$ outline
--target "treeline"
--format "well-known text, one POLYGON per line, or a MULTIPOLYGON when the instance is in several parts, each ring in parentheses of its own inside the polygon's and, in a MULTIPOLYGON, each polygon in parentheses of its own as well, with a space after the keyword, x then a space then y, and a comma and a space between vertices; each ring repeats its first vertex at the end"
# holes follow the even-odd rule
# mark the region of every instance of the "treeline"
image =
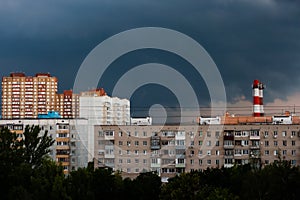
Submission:
POLYGON ((201 172, 197 171, 189 173, 185 173, 170 179, 168 183, 161 183, 160 178, 157 174, 150 172, 142 174, 133 180, 127 178, 123 180, 120 174, 107 169, 96 169, 95 171, 91 162, 88 167, 73 171, 67 176, 63 175, 63 170, 61 166, 57 166, 55 162, 48 158, 49 147, 53 144, 53 140, 46 134, 42 136, 38 136, 40 129, 32 126, 25 129, 23 140, 18 139, 16 135, 10 133, 8 129, 4 129, 0 130, 0 185, 1 199, 79 199, 146 199, 169 199, 215 199, 213 200, 223 199, 299 199, 300 195, 300 171, 299 167, 292 167, 288 161, 280 161, 267 166, 262 169, 254 168, 250 165, 236 166, 232 168, 208 169, 201 172))

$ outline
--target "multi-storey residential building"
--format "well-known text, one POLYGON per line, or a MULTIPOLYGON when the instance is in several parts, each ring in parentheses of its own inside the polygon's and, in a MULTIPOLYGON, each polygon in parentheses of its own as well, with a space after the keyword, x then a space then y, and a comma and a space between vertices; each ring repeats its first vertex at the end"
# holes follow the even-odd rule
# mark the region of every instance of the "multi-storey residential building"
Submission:
POLYGON ((94 157, 94 125, 130 125, 130 104, 129 100, 125 99, 121 99, 114 97, 107 96, 103 89, 98 89, 96 90, 92 90, 85 92, 81 93, 79 99, 79 107, 80 117, 88 119, 89 129, 88 127, 89 137, 88 146, 90 154, 89 161, 92 161, 94 157))
POLYGON ((9 77, 2 77, 2 119, 14 119, 33 118, 37 118, 39 114, 47 114, 48 111, 57 111, 64 118, 79 118, 79 94, 75 94, 70 90, 65 90, 62 95, 57 93, 57 87, 58 81, 56 77, 52 77, 49 73, 39 73, 34 76, 27 76, 23 73, 11 73, 9 77))
POLYGON ((79 99, 79 107, 80 117, 86 118, 95 122, 94 124, 105 125, 130 125, 130 104, 129 100, 125 99, 121 99, 117 97, 111 97, 107 95, 103 91, 105 90, 101 89, 99 90, 94 90, 81 93, 79 99))
POLYGON ((34 76, 27 76, 23 73, 11 73, 9 77, 2 77, 2 118, 6 119, 27 118, 36 118, 38 114, 45 114, 49 111, 52 111, 56 109, 55 101, 57 90, 57 78, 52 76, 47 73, 39 73, 34 76))
POLYGON ((179 173, 205 169, 209 167, 230 167, 249 163, 259 167, 263 167, 279 159, 290 160, 293 165, 300 165, 300 137, 299 133, 300 129, 300 124, 283 124, 279 125, 271 124, 258 124, 254 123, 244 125, 240 124, 230 125, 196 125, 178 126, 174 125, 168 126, 110 126, 106 125, 100 126, 95 126, 95 147, 94 151, 95 159, 95 167, 110 167, 115 170, 122 171, 125 176, 133 177, 144 171, 157 171, 163 181, 179 173))
POLYGON ((64 170, 64 173, 67 174, 72 170, 76 170, 80 167, 86 167, 88 163, 88 158, 87 143, 88 139, 87 128, 87 120, 85 119, 21 119, 10 120, 0 120, 0 127, 7 127, 14 133, 18 134, 18 137, 21 139, 26 126, 36 125, 40 126, 41 130, 40 134, 42 135, 47 131, 48 133, 55 141, 54 145, 50 148, 51 150, 49 156, 58 163, 62 165, 64 170))
POLYGON ((56 103, 56 109, 60 114, 62 117, 63 118, 78 118, 79 116, 79 94, 74 94, 72 90, 66 90, 62 93, 64 94, 57 94, 56 103))

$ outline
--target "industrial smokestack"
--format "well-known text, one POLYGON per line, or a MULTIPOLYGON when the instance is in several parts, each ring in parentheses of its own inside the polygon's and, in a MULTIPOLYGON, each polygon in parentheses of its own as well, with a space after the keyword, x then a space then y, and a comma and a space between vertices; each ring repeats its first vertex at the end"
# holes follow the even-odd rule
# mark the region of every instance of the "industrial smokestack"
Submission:
POLYGON ((264 85, 258 80, 254 80, 252 87, 253 91, 253 116, 256 117, 264 116, 263 101, 263 93, 264 85))

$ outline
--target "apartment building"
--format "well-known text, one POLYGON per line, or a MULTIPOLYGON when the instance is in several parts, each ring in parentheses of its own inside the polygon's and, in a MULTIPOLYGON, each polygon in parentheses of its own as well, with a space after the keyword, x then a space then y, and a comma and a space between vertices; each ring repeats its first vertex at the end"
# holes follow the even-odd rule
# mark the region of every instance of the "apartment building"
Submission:
POLYGON ((102 88, 100 89, 87 91, 80 94, 79 101, 79 116, 85 118, 92 120, 96 123, 93 124, 106 125, 130 125, 130 101, 126 99, 121 99, 117 97, 111 97, 107 95, 102 88))
POLYGON ((94 135, 94 125, 130 125, 130 101, 126 99, 121 99, 117 97, 111 97, 107 95, 103 89, 97 89, 81 93, 79 99, 79 117, 88 119, 88 125, 89 123, 88 130, 89 135, 88 148, 89 153, 90 151, 89 157, 89 161, 93 161, 94 155, 94 142, 95 144, 94 135))
POLYGON ((87 128, 87 124, 88 124, 86 119, 13 119, 11 120, 0 120, 0 127, 8 127, 12 132, 18 134, 19 139, 23 138, 23 133, 27 125, 39 125, 41 129, 40 135, 42 135, 47 131, 48 135, 54 139, 55 143, 51 146, 49 156, 59 164, 61 164, 64 170, 64 173, 67 174, 72 170, 76 170, 80 167, 86 167, 88 163, 88 158, 87 143, 88 139, 87 128))
POLYGON ((39 73, 34 76, 27 76, 23 73, 11 73, 10 76, 2 78, 2 118, 5 119, 32 118, 36 118, 38 114, 45 114, 49 111, 53 111, 56 107, 55 102, 57 91, 57 78, 52 76, 48 73, 39 73))
POLYGON ((95 146, 94 150, 95 160, 95 167, 110 167, 123 173, 124 177, 135 177, 140 173, 146 171, 157 171, 163 182, 179 173, 197 170, 203 170, 209 167, 230 167, 249 163, 259 167, 263 167, 280 159, 291 161, 292 165, 300 165, 300 137, 299 133, 300 129, 300 124, 254 124, 217 125, 157 126, 115 126, 101 125, 95 126, 95 146))
POLYGON ((79 116, 79 94, 74 94, 72 90, 66 90, 62 93, 64 94, 57 94, 56 99, 56 109, 60 114, 62 117, 63 118, 78 118, 79 116))

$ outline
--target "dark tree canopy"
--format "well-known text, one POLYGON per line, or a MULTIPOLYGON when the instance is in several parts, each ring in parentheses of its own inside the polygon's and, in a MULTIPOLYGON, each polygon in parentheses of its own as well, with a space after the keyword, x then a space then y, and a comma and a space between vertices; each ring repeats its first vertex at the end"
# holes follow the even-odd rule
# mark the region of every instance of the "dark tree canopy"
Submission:
POLYGON ((189 173, 183 173, 173 178, 170 178, 168 183, 162 184, 159 176, 152 172, 141 173, 137 178, 132 180, 128 178, 122 179, 120 174, 109 169, 93 169, 93 163, 89 163, 87 168, 81 168, 72 172, 67 176, 64 175, 62 167, 58 165, 46 155, 49 153, 49 148, 54 142, 46 133, 40 135, 40 128, 35 126, 27 126, 24 132, 22 140, 5 128, 0 131, 0 185, 1 199, 56 199, 79 200, 108 199, 139 199, 144 200, 149 199, 154 200, 163 199, 192 199, 219 200, 256 199, 281 199, 299 199, 300 193, 300 171, 299 167, 291 166, 290 162, 279 159, 279 161, 267 166, 262 169, 254 167, 250 165, 235 166, 231 168, 209 168, 203 171, 197 171, 189 173))

